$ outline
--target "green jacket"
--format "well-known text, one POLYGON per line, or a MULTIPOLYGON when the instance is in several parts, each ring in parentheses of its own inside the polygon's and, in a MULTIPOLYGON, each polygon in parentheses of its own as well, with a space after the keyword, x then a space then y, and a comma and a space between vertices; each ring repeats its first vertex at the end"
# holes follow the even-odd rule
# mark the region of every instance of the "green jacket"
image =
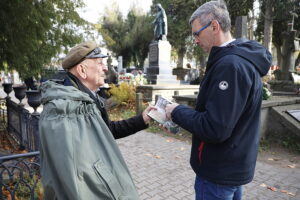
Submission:
POLYGON ((87 200, 99 199, 108 200, 135 200, 139 198, 136 189, 129 171, 117 145, 109 129, 101 117, 99 110, 91 98, 86 94, 71 86, 65 86, 49 81, 41 85, 42 95, 43 111, 40 118, 39 125, 41 148, 41 169, 42 181, 44 188, 45 199, 74 200, 78 199, 87 200))

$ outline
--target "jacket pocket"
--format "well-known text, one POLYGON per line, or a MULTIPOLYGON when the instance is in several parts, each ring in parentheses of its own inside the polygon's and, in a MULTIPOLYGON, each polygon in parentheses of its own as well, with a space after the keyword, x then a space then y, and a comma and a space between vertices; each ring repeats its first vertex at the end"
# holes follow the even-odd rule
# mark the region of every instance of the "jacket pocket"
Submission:
POLYGON ((122 189, 120 185, 113 174, 111 173, 109 169, 102 161, 103 160, 98 160, 93 166, 94 169, 96 174, 100 180, 104 183, 108 191, 107 192, 114 198, 112 199, 119 200, 122 196, 122 189))

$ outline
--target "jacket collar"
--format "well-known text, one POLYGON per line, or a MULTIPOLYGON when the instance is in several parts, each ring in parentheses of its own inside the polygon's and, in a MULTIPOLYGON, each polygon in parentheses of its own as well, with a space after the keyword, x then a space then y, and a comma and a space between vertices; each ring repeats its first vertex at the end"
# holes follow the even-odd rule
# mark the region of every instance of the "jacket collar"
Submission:
POLYGON ((90 98, 92 98, 96 103, 99 109, 104 107, 104 102, 99 98, 97 94, 96 95, 91 92, 87 87, 83 85, 81 81, 75 76, 72 73, 68 72, 67 71, 67 76, 65 80, 64 81, 64 85, 67 86, 73 86, 80 90, 81 91, 88 94, 90 98))

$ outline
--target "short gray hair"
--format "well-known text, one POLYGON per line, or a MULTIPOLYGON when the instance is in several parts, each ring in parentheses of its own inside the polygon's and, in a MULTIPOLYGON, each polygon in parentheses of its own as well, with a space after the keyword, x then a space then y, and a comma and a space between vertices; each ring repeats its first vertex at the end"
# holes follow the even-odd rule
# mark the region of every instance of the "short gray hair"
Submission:
POLYGON ((194 12, 190 18, 189 23, 192 24, 195 19, 200 19, 201 26, 202 25, 204 25, 208 23, 213 20, 217 20, 220 24, 221 28, 224 32, 226 32, 230 31, 231 27, 231 22, 228 10, 226 5, 224 1, 223 0, 219 0, 217 1, 211 1, 206 3, 202 5, 194 12))

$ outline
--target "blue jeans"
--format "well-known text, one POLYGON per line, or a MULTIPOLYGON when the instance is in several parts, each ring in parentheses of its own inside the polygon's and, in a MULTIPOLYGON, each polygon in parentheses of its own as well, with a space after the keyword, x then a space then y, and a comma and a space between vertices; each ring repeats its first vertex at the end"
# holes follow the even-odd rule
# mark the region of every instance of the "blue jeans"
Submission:
POLYGON ((202 177, 196 176, 195 185, 194 184, 196 196, 196 200, 242 200, 242 186, 231 186, 215 184, 201 178, 202 177))

